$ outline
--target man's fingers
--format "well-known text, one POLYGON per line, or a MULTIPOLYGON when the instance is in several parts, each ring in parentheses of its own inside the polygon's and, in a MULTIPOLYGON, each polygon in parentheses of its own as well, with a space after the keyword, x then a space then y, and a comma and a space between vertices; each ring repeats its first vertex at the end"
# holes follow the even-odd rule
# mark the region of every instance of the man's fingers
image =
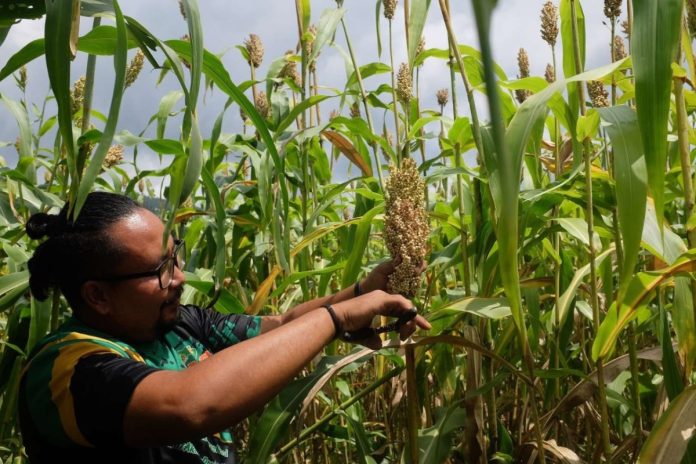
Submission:
POLYGON ((422 316, 418 314, 414 320, 418 327, 425 330, 430 330, 432 327, 430 323, 422 316))

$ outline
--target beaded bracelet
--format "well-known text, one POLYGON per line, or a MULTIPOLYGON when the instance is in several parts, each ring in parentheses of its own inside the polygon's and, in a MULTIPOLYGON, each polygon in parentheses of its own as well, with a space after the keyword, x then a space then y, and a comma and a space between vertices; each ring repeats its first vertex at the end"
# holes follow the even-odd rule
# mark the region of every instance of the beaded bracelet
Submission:
POLYGON ((358 297, 358 296, 362 295, 362 291, 360 287, 360 282, 359 280, 355 282, 354 289, 354 297, 358 297))

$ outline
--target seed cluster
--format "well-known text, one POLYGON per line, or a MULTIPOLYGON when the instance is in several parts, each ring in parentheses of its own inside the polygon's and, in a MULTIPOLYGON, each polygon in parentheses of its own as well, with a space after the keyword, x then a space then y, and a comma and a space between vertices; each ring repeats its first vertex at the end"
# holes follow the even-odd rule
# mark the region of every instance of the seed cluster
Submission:
POLYGON ((607 18, 613 21, 621 15, 621 8, 622 0, 605 0, 604 5, 604 13, 607 18))
POLYGON ((408 63, 401 63, 397 76, 397 83, 396 94, 398 99, 403 103, 408 104, 412 97, 412 79, 410 69, 408 63))
POLYGON ((593 105, 595 108, 606 107, 610 105, 608 98, 608 94, 603 83, 599 81, 588 81, 587 84, 588 91, 593 105))
POLYGON ((556 43, 559 31, 558 22, 558 10, 552 1, 547 1, 542 8, 541 15, 541 33, 542 39, 548 43, 552 47, 554 47, 556 43))
POLYGON ((285 53, 286 62, 280 72, 278 77, 283 79, 287 78, 292 80, 298 87, 302 87, 302 79, 300 74, 297 69, 297 63, 289 58, 294 54, 291 50, 290 50, 285 53))
POLYGON ((687 25, 691 36, 696 36, 696 0, 686 0, 687 20, 687 25))
POLYGON ((421 36, 419 40, 418 45, 416 49, 416 56, 423 52, 425 50, 426 44, 425 37, 423 36, 421 36))
POLYGON ((552 64, 548 63, 545 70, 545 78, 548 83, 554 83, 556 79, 555 74, 555 70, 552 64))
POLYGON ((81 76, 74 84, 71 94, 71 107, 73 115, 77 113, 82 106, 84 101, 84 92, 86 80, 85 76, 81 76))
POLYGON ((361 115, 358 101, 356 101, 351 104, 350 109, 350 114, 351 118, 360 118, 361 115))
POLYGON ((260 38, 257 34, 250 34, 248 39, 245 39, 244 44, 249 56, 249 64, 256 68, 260 66, 263 60, 264 52, 264 48, 260 38))
MULTIPOLYGON (((528 54, 524 48, 520 48, 517 56, 519 72, 518 78, 522 79, 530 76, 529 61, 528 54)), ((516 97, 519 103, 523 103, 531 94, 530 90, 524 89, 515 90, 516 97)))
POLYGON ((624 40, 619 36, 615 36, 614 41, 613 57, 612 58, 614 62, 621 60, 627 57, 627 52, 625 46, 624 40))
POLYGON ((123 158, 123 146, 119 145, 114 145, 109 148, 102 164, 104 168, 110 168, 120 163, 123 158))
POLYGON ((436 93, 437 102, 439 106, 443 107, 448 104, 449 92, 447 88, 443 88, 439 90, 436 93))
POLYGON ((19 76, 18 83, 20 87, 23 91, 26 90, 27 83, 28 79, 27 74, 27 70, 26 66, 22 65, 19 71, 19 76))
POLYGON ((126 88, 132 85, 137 79, 142 69, 144 62, 144 55, 142 50, 138 49, 135 55, 131 61, 128 67, 126 72, 125 83, 126 88))
POLYGON ((395 12, 395 11, 397 4, 397 0, 383 0, 384 14, 385 18, 389 20, 393 19, 395 12))
POLYGON ((270 111, 269 105, 267 99, 265 91, 259 91, 255 99, 255 107, 257 111, 264 119, 268 118, 270 111))
POLYGON ((420 279, 418 269, 425 257, 427 240, 430 232, 430 227, 424 205, 424 182, 419 174, 415 161, 409 158, 404 160, 401 168, 397 169, 394 165, 390 165, 390 175, 386 182, 385 240, 392 257, 398 262, 393 273, 389 276, 388 287, 391 292, 399 293, 409 298, 415 297, 420 284, 420 279))

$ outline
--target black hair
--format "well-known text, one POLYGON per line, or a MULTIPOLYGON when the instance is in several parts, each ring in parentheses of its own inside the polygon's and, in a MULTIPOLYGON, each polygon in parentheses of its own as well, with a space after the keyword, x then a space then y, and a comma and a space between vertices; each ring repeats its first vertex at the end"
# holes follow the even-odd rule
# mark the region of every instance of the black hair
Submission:
POLYGON ((138 203, 126 196, 105 192, 92 192, 88 196, 76 220, 68 219, 69 207, 67 203, 57 215, 42 213, 32 214, 26 225, 27 234, 33 239, 49 238, 38 246, 28 264, 30 275, 30 287, 32 295, 39 300, 45 300, 52 288, 59 288, 74 310, 81 310, 84 304, 80 292, 80 286, 86 281, 118 263, 121 256, 120 247, 109 238, 107 230, 111 225, 126 217, 130 216, 141 207, 138 203))

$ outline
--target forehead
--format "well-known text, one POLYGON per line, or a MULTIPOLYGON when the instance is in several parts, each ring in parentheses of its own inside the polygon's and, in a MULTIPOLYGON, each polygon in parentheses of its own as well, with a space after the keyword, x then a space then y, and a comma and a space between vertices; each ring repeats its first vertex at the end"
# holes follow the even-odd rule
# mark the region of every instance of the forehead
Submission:
POLYGON ((156 263, 160 260, 162 253, 162 239, 164 231, 164 226, 161 220, 151 212, 143 208, 139 208, 132 214, 123 218, 112 225, 109 229, 109 235, 122 249, 129 259, 137 262, 150 264, 156 263))

